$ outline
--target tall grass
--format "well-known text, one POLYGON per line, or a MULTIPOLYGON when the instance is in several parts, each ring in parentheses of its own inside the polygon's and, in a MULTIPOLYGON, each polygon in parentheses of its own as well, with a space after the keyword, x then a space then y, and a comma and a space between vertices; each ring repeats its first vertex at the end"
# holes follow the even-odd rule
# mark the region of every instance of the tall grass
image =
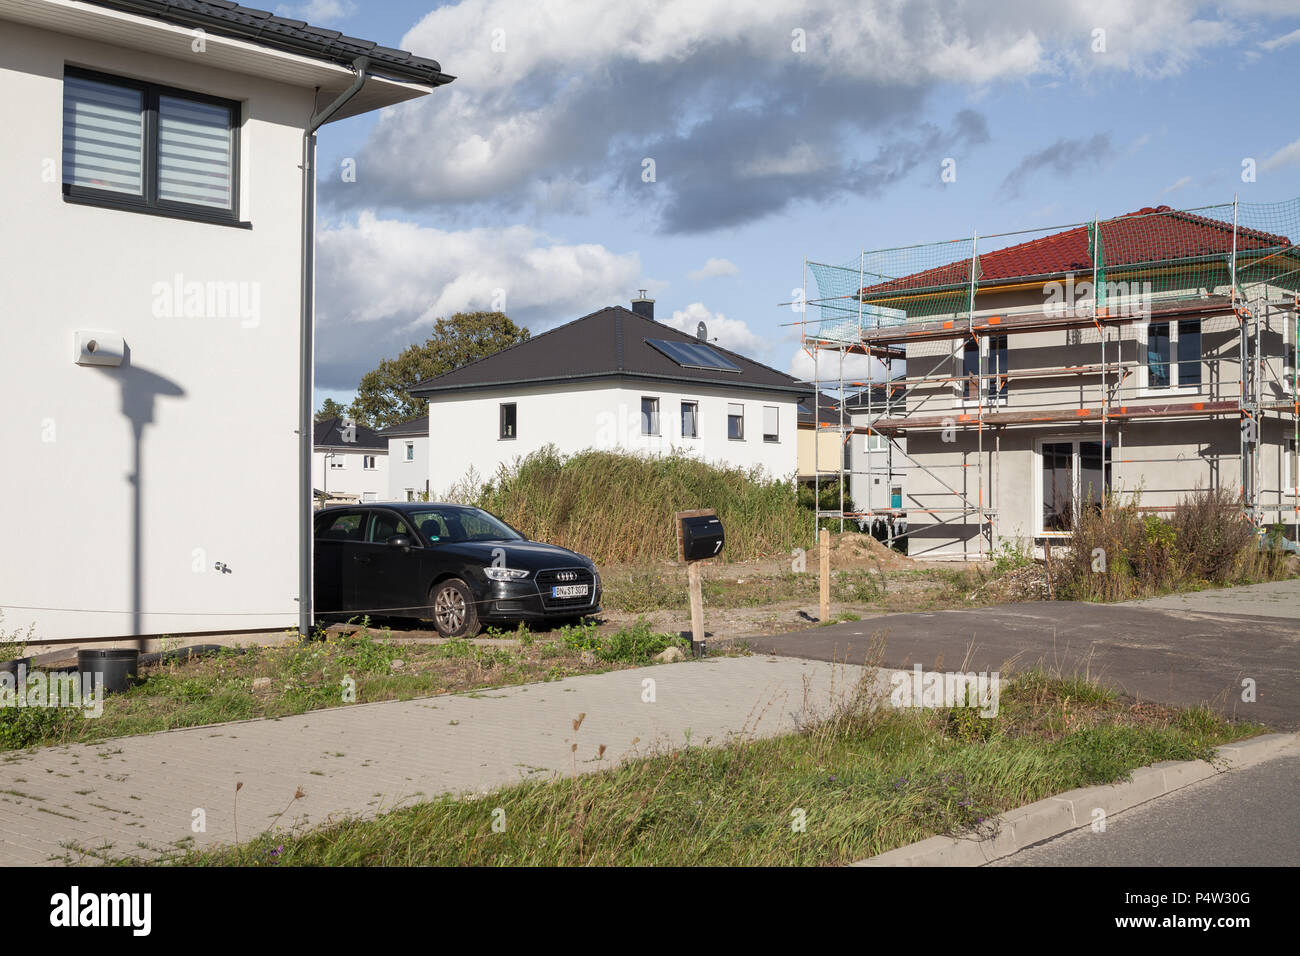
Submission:
POLYGON ((1071 546, 1053 570, 1059 598, 1095 601, 1116 601, 1206 586, 1220 586, 1268 580, 1283 576, 1287 560, 1275 534, 1266 538, 1262 548, 1255 528, 1243 516, 1240 502, 1229 490, 1200 488, 1180 500, 1168 518, 1142 511, 1139 493, 1123 499, 1116 495, 1108 496, 1105 508, 1083 512, 1075 521, 1071 546))
POLYGON ((676 511, 709 508, 716 510, 726 530, 726 557, 732 560, 748 560, 777 554, 788 555, 794 548, 810 546, 812 529, 807 512, 799 507, 792 481, 767 478, 758 468, 719 467, 682 454, 659 456, 637 455, 591 450, 564 457, 552 446, 547 446, 500 469, 494 477, 480 484, 472 474, 450 491, 453 498, 485 508, 532 538, 568 547, 588 555, 600 563, 628 563, 672 559, 677 551, 673 517, 676 511))

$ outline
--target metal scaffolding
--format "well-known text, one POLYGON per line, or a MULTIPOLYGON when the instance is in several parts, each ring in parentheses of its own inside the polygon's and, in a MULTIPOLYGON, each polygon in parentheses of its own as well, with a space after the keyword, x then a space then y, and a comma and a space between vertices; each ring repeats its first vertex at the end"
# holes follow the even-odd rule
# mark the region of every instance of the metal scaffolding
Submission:
MULTIPOLYGON (((1258 528, 1271 516, 1300 529, 1296 448, 1300 446, 1300 407, 1296 371, 1300 366, 1300 252, 1293 237, 1300 233, 1300 199, 1264 205, 1234 202, 1191 210, 1149 209, 1113 219, 922 245, 860 252, 856 260, 834 266, 805 259, 802 306, 818 308, 821 316, 798 321, 803 347, 813 360, 816 519, 884 521, 891 539, 916 532, 899 524, 918 514, 934 519, 927 527, 958 521, 977 530, 962 539, 962 559, 989 558, 997 541, 997 477, 1002 440, 1009 428, 1058 423, 1092 423, 1101 430, 1102 467, 1115 488, 1123 466, 1158 462, 1158 458, 1123 458, 1124 424, 1142 419, 1238 420, 1239 493, 1244 514, 1258 528), (1151 374, 1137 337, 1124 338, 1123 329, 1135 323, 1173 323, 1197 319, 1237 339, 1236 353, 1174 360, 1171 344, 1165 367, 1198 363, 1197 392, 1137 404, 1120 392, 1138 373, 1151 374), (1099 343, 1096 363, 1011 369, 989 345, 1002 337, 1064 329, 1075 346, 1094 330, 1099 343), (909 473, 924 474, 950 497, 951 505, 923 507, 906 499, 880 508, 872 499, 846 510, 844 488, 853 475, 863 475, 866 489, 909 473), (1278 486, 1274 503, 1263 501, 1260 445, 1270 417, 1290 426, 1290 488, 1278 486), (920 462, 902 446, 907 435, 951 429, 974 433, 975 462, 920 462), (859 435, 866 437, 865 470, 839 460, 839 509, 821 507, 821 433, 837 433, 842 447, 859 435), (1072 400, 1012 403, 1008 396, 1017 380, 1064 380, 1078 385, 1072 400), (877 360, 884 374, 864 381, 845 381, 844 358, 853 353, 877 360), (976 297, 1033 292, 1043 292, 1041 301, 982 307, 976 297), (929 405, 945 384, 972 400, 955 410, 929 405), (1087 278, 1058 302, 1048 292, 1067 275, 1087 278), (823 419, 822 389, 837 392, 836 414, 823 419), (867 399, 846 417, 846 399, 854 387, 867 399), (825 352, 837 358, 832 374, 823 377, 825 352), (974 353, 974 367, 955 374, 966 353, 974 353), (886 441, 884 456, 872 453, 872 438, 886 441), (1053 266, 1036 271, 1045 249, 1053 266), (817 283, 817 296, 809 296, 808 276, 817 283), (939 351, 920 356, 922 342, 939 351), (1276 345, 1278 324, 1287 331, 1276 345), (1219 366, 1236 364, 1233 376, 1219 366), (1200 367, 1209 370, 1202 388, 1200 367)), ((1144 511, 1169 510, 1170 506, 1141 506, 1144 511)))

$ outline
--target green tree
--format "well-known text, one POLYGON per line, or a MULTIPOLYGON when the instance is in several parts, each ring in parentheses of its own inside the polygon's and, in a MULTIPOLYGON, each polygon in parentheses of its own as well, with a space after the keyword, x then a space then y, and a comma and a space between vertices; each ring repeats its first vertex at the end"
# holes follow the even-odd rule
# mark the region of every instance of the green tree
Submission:
POLYGON ((348 413, 347 408, 339 403, 330 398, 326 398, 322 403, 315 415, 315 422, 323 421, 332 419, 345 417, 348 413))
POLYGON ((395 358, 382 360, 378 368, 363 376, 350 411, 356 421, 374 428, 384 428, 414 419, 425 412, 425 402, 409 395, 407 389, 422 381, 446 373, 530 338, 529 330, 517 326, 502 312, 470 312, 437 319, 432 333, 424 343, 411 345, 395 358))

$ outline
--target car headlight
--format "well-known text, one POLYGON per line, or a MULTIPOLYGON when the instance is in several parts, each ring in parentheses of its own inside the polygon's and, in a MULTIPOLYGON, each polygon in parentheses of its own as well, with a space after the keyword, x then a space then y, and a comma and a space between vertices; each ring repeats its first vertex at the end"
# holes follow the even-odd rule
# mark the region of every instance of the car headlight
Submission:
POLYGON ((520 569, 515 569, 493 566, 489 566, 484 569, 486 575, 490 580, 497 581, 511 581, 524 579, 530 576, 531 571, 520 569))

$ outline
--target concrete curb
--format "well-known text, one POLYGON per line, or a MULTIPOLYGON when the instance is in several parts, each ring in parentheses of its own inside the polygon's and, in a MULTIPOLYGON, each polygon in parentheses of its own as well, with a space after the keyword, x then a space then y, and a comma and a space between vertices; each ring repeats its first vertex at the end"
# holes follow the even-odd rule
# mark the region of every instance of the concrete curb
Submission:
POLYGON ((1215 765, 1204 761, 1167 761, 1133 771, 1130 782, 1075 789, 1002 814, 996 835, 987 839, 937 836, 850 864, 854 866, 979 866, 1013 854, 1029 846, 1092 824, 1093 813, 1100 808, 1108 817, 1222 773, 1238 770, 1272 759, 1300 745, 1300 733, 1266 735, 1219 747, 1215 765))

